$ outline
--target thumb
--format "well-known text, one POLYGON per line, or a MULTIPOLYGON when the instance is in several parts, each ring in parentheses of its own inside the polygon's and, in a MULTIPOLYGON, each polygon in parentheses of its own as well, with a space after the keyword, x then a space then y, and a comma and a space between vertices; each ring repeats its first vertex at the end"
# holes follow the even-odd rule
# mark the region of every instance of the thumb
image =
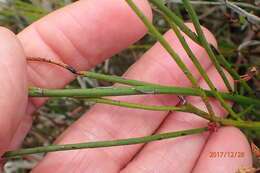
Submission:
POLYGON ((0 89, 0 142, 0 156, 6 151, 12 148, 11 146, 11 142, 14 135, 18 126, 25 115, 25 110, 27 103, 27 85, 26 72, 27 74, 25 56, 22 48, 19 42, 14 34, 8 30, 0 26, 0 89))

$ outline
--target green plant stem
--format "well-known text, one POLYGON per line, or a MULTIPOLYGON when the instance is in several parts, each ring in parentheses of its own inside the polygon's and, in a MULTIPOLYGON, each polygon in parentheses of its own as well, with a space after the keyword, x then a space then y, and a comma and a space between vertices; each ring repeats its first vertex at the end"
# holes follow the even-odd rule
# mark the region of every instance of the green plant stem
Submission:
MULTIPOLYGON (((189 57, 192 61, 200 73, 203 78, 204 78, 207 83, 212 84, 213 88, 214 86, 210 80, 207 74, 198 60, 195 56, 192 51, 189 47, 185 39, 179 30, 176 24, 170 20, 171 19, 166 16, 167 15, 163 15, 166 19, 175 33, 182 45, 189 57)), ((195 83, 197 89, 201 90, 201 95, 204 102, 210 114, 215 116, 212 106, 211 106, 207 96, 206 94, 200 86, 198 82, 195 83)))
MULTIPOLYGON (((168 86, 164 86, 150 83, 146 82, 139 81, 135 80, 132 80, 116 76, 113 76, 101 74, 87 71, 83 71, 79 73, 87 77, 101 80, 109 81, 109 82, 125 84, 135 86, 154 86, 162 88, 169 88, 168 86)), ((203 90, 202 92, 204 92, 203 90)), ((206 96, 206 93, 205 94, 206 96)))
MULTIPOLYGON (((182 107, 170 107, 154 106, 137 104, 121 101, 113 100, 109 99, 97 98, 90 98, 86 100, 98 103, 108 104, 113 105, 130 108, 134 108, 141 109, 157 111, 179 111, 192 113, 197 115, 210 121, 217 122, 221 124, 221 125, 234 126, 241 128, 245 128, 260 129, 260 122, 251 122, 239 120, 239 121, 228 119, 221 118, 214 116, 211 115, 197 108, 191 104, 188 103, 182 107)), ((248 106, 251 107, 253 106, 248 106)))
MULTIPOLYGON (((156 86, 136 86, 128 87, 124 86, 120 86, 118 87, 95 88, 87 89, 61 89, 53 90, 40 88, 30 87, 28 92, 30 97, 73 97, 78 98, 87 97, 91 98, 109 96, 113 96, 134 95, 157 94, 171 94, 184 95, 199 96, 199 92, 198 89, 181 87, 156 86)), ((219 92, 222 98, 238 103, 246 105, 255 105, 256 107, 260 105, 260 100, 258 99, 251 98, 240 95, 236 95, 227 93, 219 92)), ((204 90, 206 93, 208 97, 214 97, 214 95, 213 91, 204 90)))
POLYGON ((148 136, 136 138, 122 139, 109 141, 105 141, 91 142, 75 144, 57 145, 48 146, 44 147, 38 147, 26 149, 20 149, 6 152, 2 157, 5 158, 28 154, 32 154, 44 152, 52 152, 56 151, 73 150, 79 149, 94 148, 107 147, 116 146, 129 145, 136 144, 145 143, 153 141, 166 139, 193 134, 200 133, 208 130, 205 126, 204 128, 200 128, 189 130, 180 131, 161 134, 159 134, 148 136))
MULTIPOLYGON (((149 142, 153 141, 166 139, 181 136, 199 133, 206 131, 207 131, 208 128, 204 127, 205 128, 199 128, 195 129, 176 132, 173 132, 142 137, 136 138, 123 139, 117 140, 107 141, 91 142, 75 144, 57 145, 50 146, 44 147, 38 147, 26 149, 20 149, 6 152, 2 157, 5 158, 15 157, 16 156, 28 154, 32 154, 44 152, 52 152, 56 151, 73 150, 79 149, 94 148, 107 147, 116 146, 129 145, 149 142)), ((227 119, 211 116, 207 113, 198 109, 193 106, 189 104, 188 103, 187 108, 188 108, 194 112, 202 117, 208 118, 208 119, 221 124, 222 125, 230 125, 242 128, 245 128, 259 130, 260 128, 260 122, 256 122, 238 121, 227 119)))
POLYGON ((190 112, 200 116, 208 120, 219 123, 222 125, 230 126, 234 126, 240 128, 245 128, 255 130, 260 130, 260 122, 255 122, 238 120, 227 119, 213 116, 209 116, 209 114, 208 113, 201 110, 197 108, 190 104, 187 104, 186 107, 188 110, 190 107, 190 112))
POLYGON ((195 11, 191 5, 189 1, 190 0, 183 0, 184 5, 188 12, 191 18, 193 24, 198 35, 199 42, 200 42, 203 47, 204 47, 208 54, 212 62, 221 76, 227 87, 230 92, 233 92, 233 90, 229 82, 229 81, 221 68, 221 67, 215 55, 212 50, 210 45, 207 40, 202 29, 198 18, 195 11))
POLYGON ((212 116, 216 116, 215 115, 209 101, 208 100, 206 95, 200 87, 199 83, 195 77, 193 75, 189 69, 182 60, 176 52, 172 49, 170 45, 159 32, 154 26, 142 12, 133 2, 132 0, 126 0, 126 1, 133 10, 139 17, 147 27, 149 30, 152 36, 156 38, 165 49, 171 56, 179 67, 190 81, 195 88, 198 88, 199 93, 202 99, 205 104, 207 109, 212 116))
MULTIPOLYGON (((102 80, 114 83, 119 83, 128 85, 137 86, 154 86, 164 88, 168 88, 172 86, 164 86, 156 84, 140 81, 127 79, 122 77, 116 76, 106 75, 98 73, 91 72, 85 71, 83 72, 79 72, 83 75, 87 77, 95 79, 102 80)), ((204 73, 201 73, 202 77, 204 78, 207 83, 211 82, 208 78, 207 80, 207 76, 204 76, 204 73)), ((215 96, 213 97, 216 97, 216 93, 215 96)), ((200 69, 199 67, 198 69, 200 69)), ((241 89, 243 89, 242 87, 241 89)), ((203 68, 202 69, 203 71, 203 68)))
MULTIPOLYGON (((168 52, 172 57, 181 69, 191 82, 196 88, 200 88, 199 85, 197 81, 178 55, 171 47, 168 43, 150 22, 142 12, 132 1, 133 0, 126 0, 126 1, 131 7, 143 22, 149 29, 150 33, 155 37, 168 52)), ((193 23, 198 34, 198 37, 200 42, 206 50, 211 58, 211 59, 217 70, 220 74, 226 85, 228 89, 228 90, 232 92, 232 88, 230 84, 215 56, 215 55, 211 49, 210 45, 208 43, 200 26, 198 19, 194 10, 187 0, 183 1, 189 13, 192 18, 193 23)), ((237 119, 240 119, 237 115, 228 105, 220 95, 216 95, 218 99, 222 105, 228 112, 231 116, 237 119)), ((202 97, 203 101, 204 101, 209 112, 213 113, 212 109, 208 103, 204 95, 203 97, 203 92, 199 92, 202 97)), ((213 90, 216 91, 216 87, 213 87, 213 90)))
POLYGON ((139 86, 162 86, 160 85, 154 84, 146 82, 134 80, 129 79, 117 76, 107 75, 102 74, 88 71, 83 71, 79 72, 79 73, 86 77, 94 79, 102 80, 114 83, 119 83, 128 85, 139 86))
MULTIPOLYGON (((32 96, 52 96, 56 97, 58 96, 62 97, 64 96, 81 98, 82 99, 86 99, 86 97, 92 97, 87 99, 90 101, 121 106, 131 108, 136 108, 149 110, 162 111, 180 111, 193 113, 202 117, 208 120, 220 123, 222 125, 228 125, 235 126, 241 128, 247 128, 260 129, 260 123, 256 122, 238 121, 220 118, 209 114, 195 107, 189 103, 180 108, 174 107, 169 107, 153 106, 143 105, 125 102, 106 99, 98 98, 97 97, 107 96, 124 95, 150 94, 175 94, 186 95, 184 94, 191 95, 199 95, 198 89, 174 87, 160 86, 156 88, 155 86, 151 87, 143 86, 137 86, 133 87, 112 87, 104 88, 82 89, 72 89, 52 90, 37 88, 30 88, 29 93, 32 96)), ((260 100, 259 100, 237 95, 235 96, 231 94, 224 93, 220 93, 222 97, 239 103, 260 106, 260 100)), ((213 92, 204 90, 208 96, 214 96, 213 92)))
MULTIPOLYGON (((229 82, 229 81, 223 71, 215 55, 212 50, 210 45, 207 41, 199 22, 198 18, 195 11, 189 1, 190 0, 183 0, 184 5, 188 12, 191 18, 196 31, 197 32, 200 43, 201 43, 207 52, 212 62, 216 68, 223 80, 226 86, 230 92, 233 92, 233 90, 229 82)), ((236 119, 240 119, 236 113, 230 108, 224 100, 223 98, 222 98, 218 95, 216 95, 221 104, 228 112, 232 117, 236 119)), ((212 90, 216 91, 216 88, 213 86, 212 90)))
MULTIPOLYGON (((206 72, 198 60, 195 56, 192 51, 189 47, 185 39, 182 35, 177 26, 174 22, 172 22, 170 18, 168 18, 165 14, 164 16, 177 36, 186 52, 189 56, 192 61, 200 73, 203 78, 206 82, 212 91, 216 91, 217 92, 212 92, 216 95, 215 96, 226 110, 231 114, 234 112, 229 110, 232 109, 226 104, 224 100, 220 95, 212 82, 209 78, 206 72)), ((207 97, 206 100, 204 102, 208 104, 209 103, 207 97)), ((238 115, 237 118, 238 119, 240 119, 238 115)), ((212 113, 210 112, 209 112, 210 114, 212 113)))
POLYGON ((132 108, 139 109, 147 110, 158 111, 175 111, 190 112, 190 110, 189 110, 184 107, 175 107, 159 106, 145 105, 141 104, 137 104, 121 101, 108 99, 102 98, 87 98, 84 100, 91 102, 107 104, 114 105, 122 107, 132 108))
MULTIPOLYGON (((149 2, 150 2, 163 12, 163 14, 170 18, 175 23, 176 23, 181 30, 195 42, 200 45, 203 46, 199 40, 197 34, 193 32, 185 25, 183 20, 175 14, 168 8, 165 6, 163 1, 161 0, 149 0, 149 2)), ((211 46, 212 48, 218 56, 220 61, 227 71, 232 75, 235 80, 241 81, 242 86, 246 89, 246 91, 250 93, 251 94, 255 93, 254 92, 246 82, 242 80, 241 79, 240 75, 235 71, 223 56, 223 54, 222 56, 212 44, 211 46)))
POLYGON ((149 0, 149 2, 150 2, 154 5, 160 10, 162 11, 164 15, 168 16, 171 20, 173 20, 175 24, 177 24, 180 29, 195 42, 200 45, 202 44, 199 41, 197 34, 195 33, 191 30, 185 25, 183 20, 178 16, 174 13, 168 8, 165 6, 163 1, 161 0, 149 0))
MULTIPOLYGON (((150 86, 165 87, 164 85, 155 84, 147 82, 139 81, 125 78, 117 76, 107 75, 93 72, 87 71, 82 71, 78 73, 86 77, 95 79, 102 80, 114 83, 119 83, 134 86, 150 86)), ((202 73, 203 75, 201 76, 204 78, 207 83, 208 81, 206 76, 202 76, 205 75, 202 73)), ((171 86, 167 86, 166 87, 170 87, 171 86)))
POLYGON ((143 45, 131 45, 126 49, 148 49, 152 47, 151 45, 147 44, 143 45))

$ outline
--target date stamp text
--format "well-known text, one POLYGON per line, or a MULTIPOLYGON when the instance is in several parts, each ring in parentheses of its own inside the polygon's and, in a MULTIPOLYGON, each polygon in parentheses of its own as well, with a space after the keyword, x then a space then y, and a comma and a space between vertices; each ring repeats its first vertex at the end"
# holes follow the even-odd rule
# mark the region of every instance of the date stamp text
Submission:
POLYGON ((209 152, 209 157, 212 158, 241 158, 245 157, 245 153, 243 152, 209 152))

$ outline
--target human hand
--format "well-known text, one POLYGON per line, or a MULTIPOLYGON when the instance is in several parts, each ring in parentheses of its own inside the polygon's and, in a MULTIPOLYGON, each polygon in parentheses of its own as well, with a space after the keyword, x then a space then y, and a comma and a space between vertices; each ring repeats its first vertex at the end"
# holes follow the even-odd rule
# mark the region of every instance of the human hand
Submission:
MULTIPOLYGON (((26 65, 25 56, 42 57, 51 57, 70 65, 79 70, 87 70, 125 48, 142 37, 146 31, 145 27, 123 0, 115 0, 111 3, 105 0, 93 1, 82 1, 75 3, 53 13, 31 25, 18 35, 18 39, 8 31, 2 28, 0 30, 1 45, 0 58, 0 78, 4 81, 1 85, 1 100, 0 105, 1 109, 0 134, 1 140, 0 149, 1 153, 18 146, 30 128, 32 120, 31 113, 42 105, 45 99, 27 99, 27 86, 34 86, 48 88, 62 88, 73 79, 73 75, 57 67, 41 63, 35 63, 26 65)), ((49 153, 45 158, 32 172, 120 172, 178 172, 182 173, 189 172, 233 172, 239 167, 252 165, 250 150, 248 143, 243 134, 237 129, 233 127, 222 127, 214 134, 205 133, 176 138, 152 143, 127 146, 68 151, 49 153), (210 152, 244 152, 244 158, 209 158, 210 152)), ((145 136, 153 134, 195 128, 207 125, 207 121, 192 114, 180 112, 160 112, 130 109, 97 104, 59 137, 55 144, 67 144, 91 141, 109 140, 145 136)), ((157 43, 148 51, 123 75, 128 78, 167 85, 192 87, 190 83, 165 50, 157 43)), ((224 91, 226 90, 222 81, 217 74, 206 53, 203 49, 186 37, 191 48, 200 61, 219 90, 224 91)), ((175 95, 162 96, 142 96, 120 97, 120 99, 131 102, 165 106, 173 106, 179 103, 175 95)), ((182 48, 176 36, 170 31, 165 36, 175 50, 180 55, 204 88, 206 85, 182 48)), ((143 0, 135 1, 151 19, 151 11, 147 2, 143 0)), ((212 104, 217 115, 224 117, 226 113, 216 101, 212 99, 212 104)), ((192 97, 185 97, 188 101, 201 109, 205 109, 200 99, 192 97)), ((204 30, 209 42, 216 45, 215 39, 205 28, 204 30)))

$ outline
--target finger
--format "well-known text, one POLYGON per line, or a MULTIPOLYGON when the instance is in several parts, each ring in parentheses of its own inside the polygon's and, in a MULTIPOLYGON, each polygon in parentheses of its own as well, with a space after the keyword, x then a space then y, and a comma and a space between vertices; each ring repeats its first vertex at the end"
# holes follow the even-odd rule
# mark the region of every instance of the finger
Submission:
MULTIPOLYGON (((90 141, 110 140, 143 136, 153 134, 168 113, 142 110, 129 109, 97 104, 96 106, 87 113, 79 120, 70 127, 56 142, 56 144, 75 143, 90 141)), ((103 148, 87 150, 80 150, 50 153, 34 171, 39 172, 44 169, 54 169, 58 172, 63 172, 66 170, 73 170, 77 168, 78 171, 101 172, 117 172, 125 166, 137 152, 141 149, 142 145, 133 145, 129 146, 103 148)), ((156 83, 176 86, 177 85, 191 86, 190 82, 185 78, 183 72, 179 70, 176 64, 165 50, 157 43, 137 62, 131 67, 125 75, 126 78, 135 79, 156 83)), ((168 104, 177 105, 178 99, 174 96, 156 97, 152 95, 150 96, 142 96, 120 97, 121 100, 138 103, 154 105, 163 105, 168 104)), ((192 70, 196 78, 199 78, 199 75, 190 61, 189 58, 181 46, 173 32, 169 31, 165 36, 177 53, 179 53, 183 60, 187 64, 188 68, 192 70)), ((185 36, 191 48, 200 60, 202 60, 204 68, 207 69, 211 64, 204 49, 197 45, 185 36)), ((216 44, 214 38, 209 32, 204 29, 205 33, 212 44, 216 44)), ((111 97, 114 99, 120 99, 117 97, 111 97)))
POLYGON ((11 144, 12 139, 17 128, 22 119, 25 114, 25 110, 27 101, 27 90, 26 65, 24 53, 22 48, 20 44, 15 35, 8 30, 4 28, 0 27, 0 79, 1 83, 0 88, 0 118, 0 141, 0 155, 9 149, 16 147, 17 143, 15 144, 11 144))
MULTIPOLYGON (((142 172, 177 172, 186 173, 191 172, 200 154, 207 140, 209 133, 201 133, 199 134, 191 135, 163 141, 148 143, 139 154, 135 157, 131 163, 126 166, 123 172, 134 172, 138 170, 142 170, 142 172)), ((191 113, 177 112, 173 112, 168 115, 164 122, 156 133, 163 133, 198 128, 207 126, 208 121, 198 116, 191 113)), ((213 82, 216 88, 220 91, 226 91, 226 87, 221 78, 216 71, 213 65, 207 72, 210 78, 213 82)), ((200 97, 189 96, 184 98, 190 103, 198 108, 206 111, 205 105, 202 101, 200 97)), ((227 113, 218 102, 214 99, 210 99, 213 109, 217 116, 224 117, 227 113)), ((207 88, 206 84, 203 80, 199 83, 203 88, 207 88)), ((228 78, 232 81, 230 77, 228 78)))
MULTIPOLYGON (((89 69, 117 53, 138 40, 148 31, 141 21, 130 8, 125 1, 120 0, 106 1, 108 0, 89 1, 81 0, 54 12, 31 25, 19 34, 18 37, 22 43, 27 56, 47 58, 56 59, 72 66, 78 70, 89 69)), ((29 75, 29 84, 39 87, 48 88, 59 88, 63 87, 75 77, 65 70, 53 65, 42 63, 30 62, 28 67, 29 75)), ((148 3, 144 0, 137 0, 136 3, 150 19, 151 17, 151 11, 148 3)), ((33 99, 32 103, 38 108, 43 102, 38 99, 33 99)))
POLYGON ((196 165, 193 171, 195 173, 202 173, 206 172, 217 173, 221 172, 223 173, 236 172, 239 168, 244 167, 252 167, 252 156, 249 143, 243 133, 239 129, 232 127, 224 127, 219 129, 217 133, 213 133, 210 137, 198 160, 196 165))
MULTIPOLYGON (((54 12, 29 26, 25 30, 18 34, 18 36, 24 48, 26 56, 39 57, 53 59, 64 62, 72 66, 78 70, 86 70, 92 67, 118 52, 139 39, 144 35, 147 29, 124 1, 118 0, 108 1, 104 0, 94 1, 84 1, 82 0, 54 12)), ((56 66, 44 63, 29 62, 28 70, 29 86, 34 86, 46 88, 62 88, 75 77, 69 73, 69 72, 56 66)), ((24 137, 26 133, 30 128, 32 121, 32 116, 24 117, 22 122, 17 129, 12 143, 15 143, 24 137)), ((46 101, 46 99, 34 98, 30 98, 27 108, 27 115, 31 114, 46 101)), ((151 11, 148 3, 144 0, 137 0, 137 4, 150 19, 151 17, 151 11)))

